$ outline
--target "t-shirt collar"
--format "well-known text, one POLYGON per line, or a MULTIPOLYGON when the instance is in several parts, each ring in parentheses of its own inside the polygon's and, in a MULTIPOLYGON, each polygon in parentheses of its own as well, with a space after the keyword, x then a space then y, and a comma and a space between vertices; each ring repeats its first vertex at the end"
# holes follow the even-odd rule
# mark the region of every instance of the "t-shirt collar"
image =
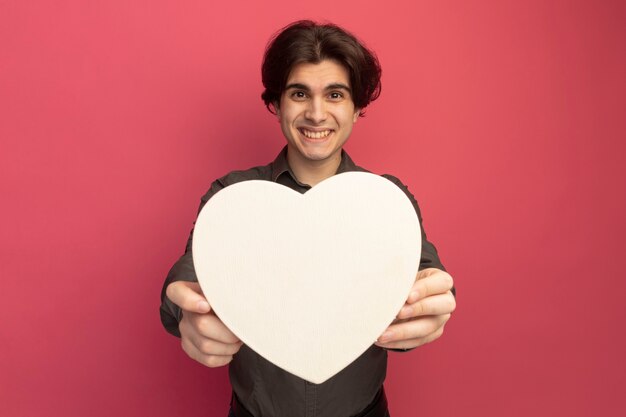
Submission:
MULTIPOLYGON (((272 163, 272 181, 277 182, 279 177, 284 174, 288 174, 299 184, 305 186, 305 184, 300 184, 289 166, 287 158, 287 146, 285 146, 272 163)), ((341 161, 335 174, 339 174, 345 172, 353 171, 357 169, 355 164, 345 150, 341 149, 341 161)))

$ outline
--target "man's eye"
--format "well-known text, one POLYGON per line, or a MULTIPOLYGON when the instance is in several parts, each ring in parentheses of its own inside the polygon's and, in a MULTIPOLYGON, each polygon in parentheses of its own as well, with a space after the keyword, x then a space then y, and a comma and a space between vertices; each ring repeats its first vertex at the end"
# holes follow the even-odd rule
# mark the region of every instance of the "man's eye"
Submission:
POLYGON ((339 92, 333 92, 329 94, 330 98, 335 100, 343 98, 343 94, 339 92))
POLYGON ((292 97, 297 99, 301 99, 306 98, 306 94, 302 91, 297 91, 293 93, 292 92, 292 97))

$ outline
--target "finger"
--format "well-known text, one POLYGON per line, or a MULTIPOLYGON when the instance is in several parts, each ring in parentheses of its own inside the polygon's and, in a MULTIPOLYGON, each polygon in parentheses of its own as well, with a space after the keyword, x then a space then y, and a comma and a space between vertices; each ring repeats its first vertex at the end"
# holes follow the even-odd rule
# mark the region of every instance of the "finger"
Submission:
POLYGON ((166 290, 166 294, 169 299, 183 310, 198 313, 208 313, 211 309, 209 304, 203 294, 198 283, 196 282, 177 281, 169 284, 166 290))
POLYGON ((197 337, 195 338, 190 338, 191 343, 193 344, 200 353, 207 355, 231 356, 238 352, 241 347, 243 343, 239 341, 235 343, 225 343, 214 340, 204 337, 197 337))
POLYGON ((205 354, 198 350, 195 345, 191 343, 188 339, 182 339, 181 344, 182 348, 189 357, 204 365, 208 367, 216 367, 223 366, 229 363, 233 359, 233 355, 211 355, 205 354))
POLYGON ((449 274, 443 271, 437 271, 426 276, 420 277, 418 274, 418 277, 414 283, 410 293, 407 299, 407 303, 411 304, 419 300, 435 294, 442 294, 450 291, 453 286, 453 279, 449 274))
MULTIPOLYGON (((184 343, 183 346, 187 346, 190 354, 196 351, 194 359, 199 359, 199 354, 206 355, 212 355, 223 356, 234 355, 241 347, 243 343, 238 340, 233 343, 226 343, 211 339, 200 334, 193 326, 190 320, 182 320, 179 327, 181 334, 181 339, 184 343), (191 349, 192 344, 195 349, 191 349)), ((188 313, 192 315, 196 313, 188 313)))
POLYGON ((449 292, 444 294, 434 295, 420 300, 412 304, 405 304, 397 316, 398 319, 402 319, 423 316, 448 314, 453 312, 456 307, 455 297, 449 292))
POLYGON ((409 349, 417 347, 433 341, 439 338, 443 333, 445 325, 442 326, 434 332, 424 337, 405 340, 393 342, 386 343, 382 343, 376 342, 375 344, 380 347, 388 349, 409 349))
POLYGON ((236 343, 240 342, 238 339, 220 340, 211 339, 217 333, 221 330, 215 330, 211 327, 215 326, 215 321, 213 313, 205 314, 200 314, 189 312, 187 312, 184 316, 179 324, 179 330, 181 334, 181 338, 187 338, 199 349, 206 353, 210 353, 210 351, 202 349, 204 339, 205 340, 213 340, 219 343, 236 343))
POLYGON ((378 342, 382 343, 386 343, 424 337, 434 332, 446 323, 450 317, 450 313, 445 315, 433 316, 426 316, 400 323, 390 325, 380 338, 379 336, 378 342))
POLYGON ((226 326, 215 314, 203 314, 201 315, 195 314, 189 318, 201 336, 223 343, 237 343, 241 340, 233 333, 226 326))

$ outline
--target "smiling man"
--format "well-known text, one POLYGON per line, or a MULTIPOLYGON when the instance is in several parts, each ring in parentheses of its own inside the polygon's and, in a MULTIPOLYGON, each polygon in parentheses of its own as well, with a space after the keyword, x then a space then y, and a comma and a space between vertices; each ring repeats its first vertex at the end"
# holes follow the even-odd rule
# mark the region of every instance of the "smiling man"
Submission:
MULTIPOLYGON (((422 250, 419 271, 412 289, 396 319, 373 345, 349 366, 322 384, 311 384, 275 366, 244 345, 216 316, 199 288, 192 260, 190 235, 185 253, 171 269, 163 286, 161 310, 161 320, 169 332, 181 338, 182 348, 191 358, 209 367, 229 365, 230 380, 233 390, 230 416, 239 417, 344 417, 389 417, 383 386, 386 372, 387 350, 405 351, 438 339, 456 305, 452 278, 446 273, 433 244, 428 241, 422 227, 422 250)), ((380 94, 380 69, 376 56, 352 35, 335 25, 322 25, 309 21, 299 21, 284 28, 269 43, 262 66, 262 79, 265 90, 262 97, 267 107, 278 119, 287 144, 274 161, 267 165, 231 173, 215 181, 202 199, 200 209, 218 191, 239 181, 260 180, 274 181, 302 193, 329 177, 342 172, 365 170, 354 163, 343 148, 362 112, 380 94)), ((422 219, 416 200, 398 178, 384 175, 404 192, 412 202, 421 223, 422 219)))
POLYGON ((353 125, 359 117, 359 111, 352 100, 348 70, 335 60, 327 59, 317 63, 299 63, 291 69, 286 85, 276 109, 283 133, 288 143, 287 161, 299 181, 312 186, 334 174, 341 161, 341 150, 351 133, 353 125))

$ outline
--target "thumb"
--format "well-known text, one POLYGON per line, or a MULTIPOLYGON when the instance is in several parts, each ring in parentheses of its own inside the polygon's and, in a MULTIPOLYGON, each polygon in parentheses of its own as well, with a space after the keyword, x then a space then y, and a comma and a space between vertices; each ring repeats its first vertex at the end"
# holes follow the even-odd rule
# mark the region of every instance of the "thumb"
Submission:
POLYGON ((210 305, 202 293, 200 286, 197 282, 178 281, 169 284, 166 290, 166 294, 169 299, 183 310, 198 313, 208 313, 211 309, 210 305))

